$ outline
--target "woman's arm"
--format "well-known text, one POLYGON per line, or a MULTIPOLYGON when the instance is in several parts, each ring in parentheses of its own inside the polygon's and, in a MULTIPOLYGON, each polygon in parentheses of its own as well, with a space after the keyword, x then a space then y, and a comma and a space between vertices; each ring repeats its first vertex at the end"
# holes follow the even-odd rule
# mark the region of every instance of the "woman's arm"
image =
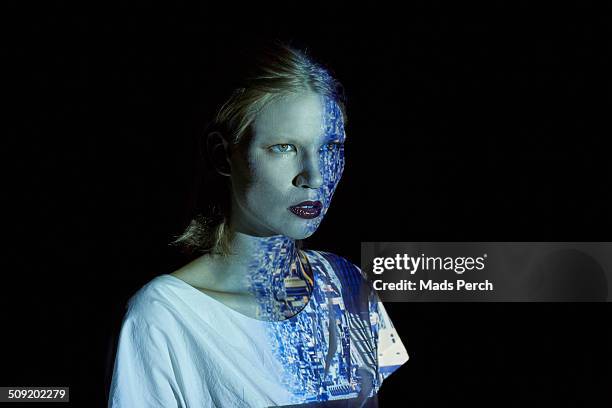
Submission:
POLYGON ((138 407, 158 407, 163 408, 184 406, 180 402, 181 396, 176 383, 171 357, 171 352, 166 335, 156 326, 138 315, 128 313, 123 322, 119 337, 117 351, 110 390, 109 403, 109 408, 138 407))
POLYGON ((379 378, 376 383, 376 392, 382 385, 383 381, 390 375, 408 361, 409 357, 406 349, 394 326, 394 325, 376 291, 369 282, 364 272, 357 266, 353 264, 353 266, 360 274, 369 291, 369 307, 370 321, 376 342, 376 358, 377 370, 379 378))
POLYGON ((378 297, 379 296, 375 294, 372 306, 378 316, 376 326, 378 341, 378 354, 377 358, 379 375, 381 376, 380 383, 401 366, 407 362, 409 358, 408 353, 391 320, 388 315, 386 310, 383 304, 378 297))

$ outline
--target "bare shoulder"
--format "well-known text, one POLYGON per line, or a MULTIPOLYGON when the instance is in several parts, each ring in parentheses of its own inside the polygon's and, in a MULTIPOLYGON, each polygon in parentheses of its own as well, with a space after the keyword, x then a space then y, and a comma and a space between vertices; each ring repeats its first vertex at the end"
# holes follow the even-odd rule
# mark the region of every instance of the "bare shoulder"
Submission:
POLYGON ((172 276, 179 279, 192 286, 197 287, 192 276, 191 275, 188 270, 182 268, 168 274, 172 276))
POLYGON ((205 258, 201 257, 168 274, 182 280, 190 285, 195 287, 201 290, 207 288, 210 284, 215 282, 215 277, 205 258))
POLYGON ((254 296, 227 292, 217 286, 218 279, 212 273, 212 269, 204 266, 200 263, 197 270, 194 266, 189 264, 182 268, 169 274, 177 278, 182 280, 199 291, 214 299, 237 312, 251 318, 256 318, 258 312, 259 302, 254 296))
POLYGON ((175 277, 185 281, 189 280, 189 275, 188 271, 182 268, 168 274, 171 275, 175 277))

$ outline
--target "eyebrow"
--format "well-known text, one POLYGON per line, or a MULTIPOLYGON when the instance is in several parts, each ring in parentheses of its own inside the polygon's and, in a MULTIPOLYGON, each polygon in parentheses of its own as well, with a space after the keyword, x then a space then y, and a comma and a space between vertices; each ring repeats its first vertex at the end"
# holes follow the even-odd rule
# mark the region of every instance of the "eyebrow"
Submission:
MULTIPOLYGON (((278 142, 292 144, 301 144, 301 141, 292 136, 288 135, 281 135, 279 136, 272 136, 268 137, 264 143, 268 144, 269 143, 276 143, 278 142)), ((324 135, 321 139, 322 143, 326 143, 337 140, 340 141, 344 138, 341 134, 333 134, 331 135, 324 135)))
POLYGON ((343 134, 339 134, 336 133, 329 135, 323 140, 327 141, 332 140, 337 140, 341 141, 347 135, 343 134))

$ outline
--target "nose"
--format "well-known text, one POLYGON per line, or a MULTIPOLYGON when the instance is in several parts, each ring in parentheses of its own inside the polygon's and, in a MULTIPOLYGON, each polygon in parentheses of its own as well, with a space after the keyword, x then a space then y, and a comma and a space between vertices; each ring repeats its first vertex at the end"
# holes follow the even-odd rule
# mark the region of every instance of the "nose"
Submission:
POLYGON ((318 161, 318 157, 316 155, 312 155, 305 159, 301 170, 299 174, 294 178, 294 183, 297 187, 310 188, 316 189, 322 186, 323 182, 323 177, 320 170, 318 161))

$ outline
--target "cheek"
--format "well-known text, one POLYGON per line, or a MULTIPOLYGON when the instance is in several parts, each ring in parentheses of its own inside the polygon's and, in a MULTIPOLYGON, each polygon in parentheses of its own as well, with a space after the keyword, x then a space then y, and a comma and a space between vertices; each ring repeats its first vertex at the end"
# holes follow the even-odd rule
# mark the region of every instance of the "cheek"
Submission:
POLYGON ((344 151, 340 149, 336 151, 322 154, 320 167, 322 170, 322 174, 328 193, 333 193, 343 173, 345 161, 344 156, 344 151))
POLYGON ((281 202, 280 198, 287 195, 285 186, 290 185, 291 180, 287 178, 291 175, 291 169, 281 163, 274 163, 265 158, 256 158, 251 162, 250 169, 250 176, 251 182, 248 187, 247 192, 247 196, 254 204, 267 206, 281 202))

